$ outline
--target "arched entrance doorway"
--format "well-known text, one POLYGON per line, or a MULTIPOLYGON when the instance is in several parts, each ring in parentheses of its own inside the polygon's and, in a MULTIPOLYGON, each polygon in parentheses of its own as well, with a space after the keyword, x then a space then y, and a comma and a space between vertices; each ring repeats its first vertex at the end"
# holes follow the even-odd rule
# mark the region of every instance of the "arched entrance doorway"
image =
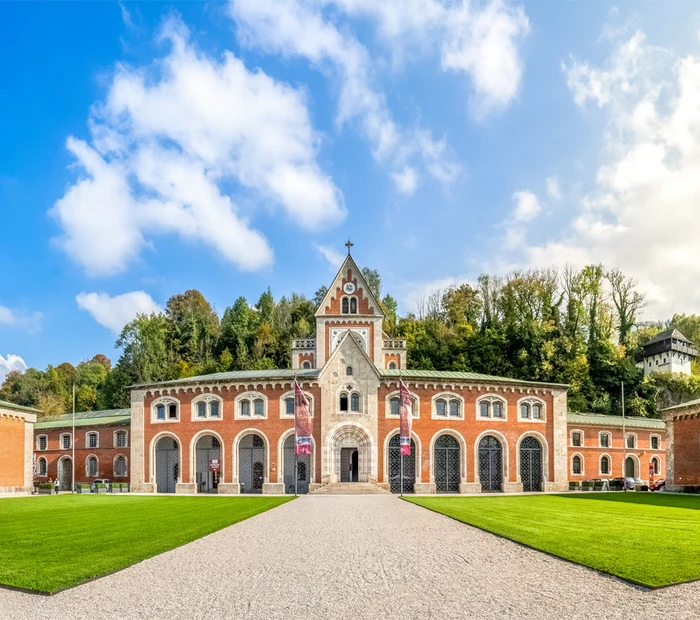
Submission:
POLYGON ((217 492, 221 471, 221 448, 219 440, 215 437, 210 435, 205 435, 197 441, 195 452, 196 456, 196 477, 197 491, 200 493, 216 493, 217 492))
POLYGON ((479 477, 482 492, 498 492, 502 491, 503 464, 501 443, 493 436, 487 435, 480 440, 479 445, 479 477))
POLYGON ((158 493, 175 493, 179 474, 179 446, 177 441, 171 437, 163 437, 158 442, 155 449, 156 471, 156 485, 158 493))
POLYGON ((71 457, 65 457, 59 462, 60 470, 58 474, 59 480, 59 491, 72 491, 73 463, 71 457))
POLYGON ((625 476, 635 478, 635 462, 634 457, 628 456, 625 461, 625 476))
POLYGON ((528 492, 538 492, 542 491, 542 486, 543 470, 542 463, 543 457, 542 450, 542 446, 539 440, 532 436, 528 436, 523 439, 520 445, 520 475, 523 486, 523 491, 528 492))
POLYGON ((442 435, 435 440, 434 451, 434 476, 437 492, 442 492, 447 493, 459 491, 460 475, 460 448, 459 443, 456 438, 450 435, 442 435))
POLYGON ((358 425, 349 424, 342 426, 330 435, 328 442, 330 462, 331 480, 335 482, 366 482, 370 480, 372 458, 371 457, 371 443, 368 433, 358 425))
POLYGON ((403 493, 414 493, 415 476, 415 442, 411 438, 411 450, 410 455, 401 455, 400 448, 400 435, 396 434, 389 440, 388 451, 388 474, 391 493, 401 493, 401 461, 403 457, 403 493))
POLYGON ((241 493, 261 493, 265 477, 265 465, 266 457, 264 440, 258 434, 248 434, 239 442, 239 480, 241 493))
POLYGON ((284 442, 284 475, 285 493, 295 493, 294 475, 296 462, 297 474, 296 494, 307 494, 311 475, 311 461, 312 455, 298 455, 295 460, 295 435, 291 434, 284 442))

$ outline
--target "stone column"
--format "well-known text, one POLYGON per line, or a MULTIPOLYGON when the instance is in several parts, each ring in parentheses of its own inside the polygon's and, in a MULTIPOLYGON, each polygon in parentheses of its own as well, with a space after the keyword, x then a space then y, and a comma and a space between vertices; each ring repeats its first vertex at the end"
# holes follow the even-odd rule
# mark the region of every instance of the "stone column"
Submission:
POLYGON ((132 492, 151 493, 156 491, 154 482, 145 479, 145 473, 147 462, 147 446, 145 446, 145 413, 144 408, 145 390, 131 390, 131 397, 130 460, 130 488, 132 492))
POLYGON ((24 492, 31 493, 33 486, 34 442, 34 425, 36 421, 36 416, 32 414, 24 414, 25 424, 24 459, 24 483, 23 481, 24 492))
MULTIPOLYGON (((553 390, 553 411, 551 412, 553 428, 553 438, 549 456, 553 465, 554 478, 544 483, 544 491, 568 491, 568 446, 567 413, 568 406, 566 389, 553 390)), ((546 475, 549 479, 549 471, 546 475)))

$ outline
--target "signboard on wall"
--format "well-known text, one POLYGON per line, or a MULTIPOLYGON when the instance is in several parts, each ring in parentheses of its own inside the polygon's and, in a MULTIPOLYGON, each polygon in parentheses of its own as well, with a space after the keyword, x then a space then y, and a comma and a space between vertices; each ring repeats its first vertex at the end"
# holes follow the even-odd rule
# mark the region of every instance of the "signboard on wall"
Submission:
POLYGON ((210 471, 217 472, 220 470, 220 464, 219 459, 211 459, 210 461, 209 468, 210 466, 210 471))

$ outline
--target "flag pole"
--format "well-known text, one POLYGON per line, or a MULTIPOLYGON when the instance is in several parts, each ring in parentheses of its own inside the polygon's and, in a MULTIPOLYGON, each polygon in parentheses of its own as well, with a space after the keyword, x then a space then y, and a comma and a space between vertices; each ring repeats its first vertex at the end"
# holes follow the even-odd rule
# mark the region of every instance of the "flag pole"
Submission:
POLYGON ((72 432, 71 436, 72 456, 72 464, 71 471, 72 469, 71 492, 75 494, 75 406, 76 402, 75 389, 75 383, 73 383, 72 390, 72 432))
MULTIPOLYGON (((400 497, 404 496, 403 495, 403 470, 404 460, 403 449, 401 445, 401 440, 400 443, 400 448, 399 452, 400 458, 400 497)), ((400 378, 399 393, 401 394, 402 375, 400 370, 399 374, 400 378)))
POLYGON ((294 375, 294 385, 293 385, 295 394, 294 399, 295 406, 294 407, 294 448, 295 463, 294 468, 294 492, 295 498, 298 494, 297 486, 298 484, 298 464, 297 435, 297 429, 296 392, 296 383, 297 385, 296 372, 294 375))
POLYGON ((624 489, 625 493, 627 491, 626 472, 626 459, 627 441, 626 434, 625 411, 624 388, 624 382, 621 382, 621 403, 622 411, 623 433, 623 467, 624 489))

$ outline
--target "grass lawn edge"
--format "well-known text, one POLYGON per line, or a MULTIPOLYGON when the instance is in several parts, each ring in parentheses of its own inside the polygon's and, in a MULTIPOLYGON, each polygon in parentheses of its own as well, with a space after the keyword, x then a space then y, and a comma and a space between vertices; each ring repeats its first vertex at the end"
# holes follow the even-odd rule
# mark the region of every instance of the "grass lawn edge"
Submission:
POLYGON ((194 542, 211 536, 228 528, 247 521, 297 499, 297 496, 285 496, 285 501, 277 505, 225 526, 201 536, 164 550, 159 553, 141 559, 110 571, 88 578, 67 586, 58 588, 54 590, 44 590, 12 585, 0 582, 0 589, 14 591, 37 596, 43 596, 50 597, 71 589, 93 582, 97 581, 120 572, 154 558, 194 542))
POLYGON ((576 566, 580 566, 605 576, 619 580, 627 584, 643 588, 650 591, 663 589, 685 584, 699 582, 700 579, 692 579, 659 585, 654 585, 618 575, 614 573, 596 568, 576 561, 519 541, 504 535, 492 531, 483 527, 466 522, 435 509, 416 502, 416 498, 411 498, 404 496, 400 496, 401 499, 418 507, 432 512, 457 522, 465 526, 471 527, 521 546, 530 549, 576 566))

